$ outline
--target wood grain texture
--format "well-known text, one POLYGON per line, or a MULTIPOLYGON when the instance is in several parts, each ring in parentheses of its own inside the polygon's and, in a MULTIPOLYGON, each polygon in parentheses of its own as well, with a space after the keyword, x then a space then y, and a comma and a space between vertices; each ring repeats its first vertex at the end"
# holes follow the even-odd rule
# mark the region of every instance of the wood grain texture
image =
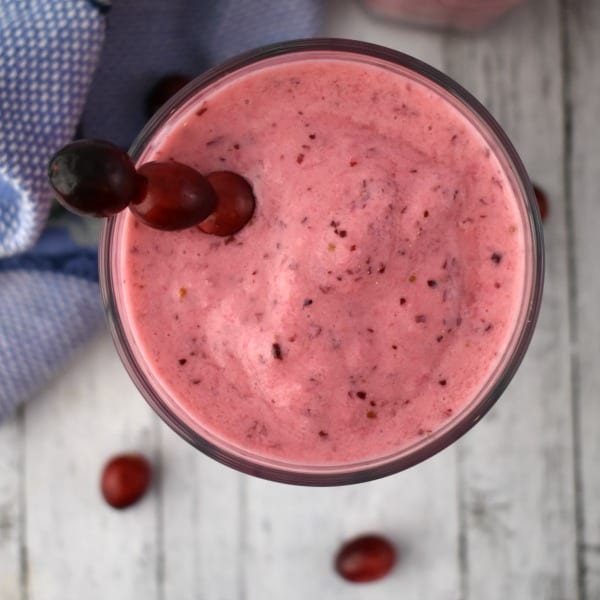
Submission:
POLYGON ((20 600, 24 581, 25 567, 22 554, 23 539, 25 526, 22 500, 24 492, 23 485, 23 415, 19 413, 3 423, 0 429, 0 599, 5 600, 20 600))
POLYGON ((600 597, 600 405, 598 394, 600 387, 600 321, 597 314, 600 303, 599 251, 600 211, 600 69, 600 5, 596 0, 564 1, 565 45, 568 53, 566 63, 568 75, 565 96, 570 136, 565 174, 567 182, 568 213, 574 251, 571 256, 570 266, 575 279, 573 288, 574 300, 572 315, 573 334, 572 338, 574 371, 573 386, 577 409, 578 489, 581 495, 578 529, 580 537, 582 600, 594 600, 600 597))
POLYGON ((480 98, 504 127, 520 153, 533 179, 543 185, 552 200, 552 215, 545 227, 547 267, 543 306, 533 343, 514 381, 493 410, 460 444, 464 488, 467 566, 467 598, 573 600, 577 599, 575 509, 569 339, 569 309, 566 232, 562 172, 564 143, 559 2, 544 0, 524 5, 483 37, 447 36, 447 71, 480 98))
POLYGON ((137 449, 152 458, 155 453, 154 415, 141 399, 120 363, 106 331, 88 347, 61 377, 48 387, 38 400, 26 406, 26 425, 25 456, 28 574, 28 600, 60 600, 82 598, 89 600, 157 598, 157 559, 156 494, 150 494, 139 503, 123 512, 115 510, 105 504, 99 491, 99 478, 104 462, 115 453, 137 449))
POLYGON ((164 558, 164 599, 195 600, 199 598, 211 600, 245 599, 245 581, 244 544, 246 507, 245 496, 247 481, 246 477, 204 456, 184 442, 163 425, 161 431, 162 462, 163 466, 162 477, 163 532, 162 539, 164 558))

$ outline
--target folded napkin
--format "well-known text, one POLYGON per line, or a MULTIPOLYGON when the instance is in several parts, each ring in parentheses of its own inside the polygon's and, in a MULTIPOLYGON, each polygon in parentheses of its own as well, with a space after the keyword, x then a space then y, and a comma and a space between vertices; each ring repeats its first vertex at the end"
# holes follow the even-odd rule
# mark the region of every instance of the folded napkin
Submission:
POLYGON ((146 120, 144 98, 154 83, 166 74, 178 73, 193 77, 213 65, 239 52, 266 43, 315 35, 320 27, 320 0, 174 0, 118 0, 109 12, 109 0, 12 0, 0 3, 0 421, 23 401, 35 395, 67 362, 76 351, 103 322, 97 279, 97 250, 93 239, 90 247, 74 241, 82 220, 63 216, 48 226, 52 196, 46 180, 47 163, 52 154, 74 136, 78 125, 83 136, 106 139, 127 148, 146 120))

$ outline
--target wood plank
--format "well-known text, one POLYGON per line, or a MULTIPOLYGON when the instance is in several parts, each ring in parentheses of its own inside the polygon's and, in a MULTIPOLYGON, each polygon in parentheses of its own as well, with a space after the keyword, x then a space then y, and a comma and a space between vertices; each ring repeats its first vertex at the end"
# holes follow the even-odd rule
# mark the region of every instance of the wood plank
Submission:
POLYGON ((526 600, 532 598, 567 600, 578 598, 576 579, 576 555, 574 477, 569 342, 569 313, 566 224, 562 175, 563 153, 563 123, 559 2, 529 2, 485 34, 477 36, 447 35, 447 71, 488 105, 516 145, 533 179, 546 188, 552 203, 552 214, 545 227, 547 271, 543 308, 533 343, 516 378, 494 409, 460 444, 466 530, 467 598, 526 600))
POLYGON ((99 477, 104 462, 115 453, 132 450, 140 451, 151 457, 155 454, 155 417, 133 386, 120 363, 108 334, 104 332, 80 354, 67 371, 26 407, 25 473, 26 477, 27 545, 29 564, 29 581, 28 600, 63 600, 67 598, 84 598, 88 600, 128 600, 135 598, 153 599, 157 597, 157 494, 152 492, 137 505, 124 511, 116 511, 105 504, 99 492, 99 477))
POLYGON ((25 573, 22 552, 24 530, 22 460, 23 456, 22 435, 22 412, 3 422, 0 428, 0 596, 3 600, 20 600, 22 596, 22 585, 25 573))
POLYGON ((565 40, 570 50, 567 60, 568 74, 566 96, 572 135, 570 141, 566 176, 569 186, 567 190, 568 212, 574 249, 570 266, 575 279, 576 302, 572 310, 573 338, 574 391, 577 413, 576 436, 580 461, 577 482, 581 494, 579 527, 581 558, 580 573, 584 599, 593 600, 600 597, 600 471, 600 405, 598 401, 598 392, 600 384, 600 323, 598 317, 598 307, 600 303, 600 281, 598 268, 600 217, 600 205, 598 198, 600 175, 600 138, 598 131, 600 108, 600 73, 597 66, 600 56, 600 5, 596 0, 566 1, 564 18, 567 24, 565 40))
POLYGON ((185 442, 163 424, 161 428, 163 510, 164 600, 195 600, 202 598, 209 600, 228 600, 244 598, 243 534, 244 530, 246 477, 206 457, 185 442))

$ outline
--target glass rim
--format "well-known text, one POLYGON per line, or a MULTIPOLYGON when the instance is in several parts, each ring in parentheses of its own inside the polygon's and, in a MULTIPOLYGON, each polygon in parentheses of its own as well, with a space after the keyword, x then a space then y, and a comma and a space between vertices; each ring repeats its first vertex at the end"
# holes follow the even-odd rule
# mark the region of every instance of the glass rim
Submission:
POLYGON ((176 415, 149 385, 144 371, 134 355, 121 318, 114 293, 112 261, 118 215, 107 219, 102 229, 99 250, 100 289, 110 330, 119 355, 132 380, 150 406, 173 430, 192 445, 210 457, 241 472, 274 481, 299 485, 326 486, 360 483, 393 474, 413 466, 432 456, 456 441, 487 413, 504 391, 520 365, 533 335, 542 298, 544 267, 543 232, 534 192, 527 173, 514 147, 500 126, 479 101, 452 79, 433 67, 409 55, 375 44, 338 38, 311 38, 271 44, 243 53, 200 75, 174 96, 151 118, 133 143, 130 152, 132 159, 137 161, 160 127, 201 90, 246 67, 265 60, 292 54, 323 53, 369 57, 406 69, 449 94, 485 127, 497 147, 494 151, 507 162, 510 172, 518 186, 523 204, 524 235, 531 248, 531 267, 525 281, 519 319, 503 351, 503 356, 487 380, 492 382, 485 396, 476 401, 485 386, 453 417, 432 434, 389 455, 350 464, 332 465, 303 465, 257 455, 221 440, 219 445, 207 439, 176 415))

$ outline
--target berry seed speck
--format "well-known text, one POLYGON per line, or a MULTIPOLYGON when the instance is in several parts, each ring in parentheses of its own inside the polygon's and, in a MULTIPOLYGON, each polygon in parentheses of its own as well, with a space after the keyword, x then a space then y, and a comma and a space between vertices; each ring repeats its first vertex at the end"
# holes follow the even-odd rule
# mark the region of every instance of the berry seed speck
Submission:
POLYGON ((282 360, 283 358, 281 347, 278 343, 273 343, 272 346, 272 355, 274 359, 278 360, 282 360))

